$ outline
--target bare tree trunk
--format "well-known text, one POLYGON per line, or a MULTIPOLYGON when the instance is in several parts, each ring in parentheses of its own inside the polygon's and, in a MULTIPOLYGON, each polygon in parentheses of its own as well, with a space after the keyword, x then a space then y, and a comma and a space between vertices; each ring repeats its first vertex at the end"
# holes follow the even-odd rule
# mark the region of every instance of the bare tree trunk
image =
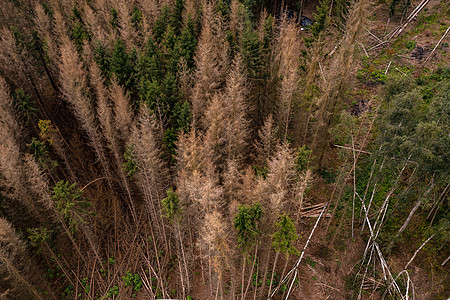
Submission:
POLYGON ((259 279, 258 281, 259 269, 259 263, 256 268, 256 279, 254 291, 254 300, 256 300, 256 298, 258 287, 258 283, 259 279))
POLYGON ((251 282, 253 273, 254 267, 257 257, 258 245, 256 245, 254 256, 254 259, 252 263, 251 271, 249 277, 248 283, 244 294, 242 299, 245 299, 251 282))
MULTIPOLYGON (((155 253, 158 253, 157 247, 153 230, 154 229, 150 226, 151 233, 154 249, 155 253)), ((161 279, 159 282, 161 287, 162 296, 165 297, 166 295, 162 278, 160 275, 161 279)), ((161 273, 162 270, 160 262, 158 255, 155 255, 157 262, 158 269, 161 273)))
POLYGON ((271 297, 273 296, 281 285, 281 284, 287 280, 289 281, 292 276, 292 282, 288 290, 287 297, 282 299, 289 299, 289 296, 293 285, 298 274, 298 268, 301 262, 307 247, 320 221, 320 220, 326 209, 329 204, 329 202, 327 202, 327 203, 322 210, 311 232, 309 236, 298 260, 294 267, 287 273, 286 278, 281 278, 279 284, 272 294, 271 297))
POLYGON ((352 208, 352 221, 351 228, 352 240, 354 237, 354 217, 355 207, 356 189, 356 162, 355 145, 353 135, 351 135, 352 144, 353 160, 353 189, 352 208))
POLYGON ((213 294, 212 285, 212 275, 211 258, 211 250, 209 246, 208 248, 208 259, 209 275, 209 280, 210 290, 211 294, 213 294))
POLYGON ((275 0, 272 2, 272 13, 275 17, 276 14, 277 8, 277 2, 279 1, 275 0))
POLYGON ((399 230, 394 238, 391 242, 388 249, 392 249, 396 241, 404 230, 405 230, 407 226, 411 220, 415 213, 419 208, 422 202, 422 199, 428 195, 434 186, 434 182, 432 178, 431 183, 431 184, 429 188, 424 194, 416 203, 410 212, 407 218, 402 226, 399 230))
POLYGON ((411 262, 413 261, 417 254, 425 245, 427 243, 435 236, 434 234, 428 238, 421 246, 417 249, 412 257, 405 266, 404 270, 405 269, 406 270, 411 262))
POLYGON ((448 257, 447 258, 441 265, 442 266, 443 266, 450 260, 450 256, 448 257))
POLYGON ((290 256, 289 253, 286 258, 286 260, 285 264, 283 268, 282 274, 280 278, 284 278, 283 277, 286 271, 290 256))
POLYGON ((434 219, 439 209, 441 204, 446 198, 445 196, 448 190, 449 186, 449 184, 448 183, 444 190, 439 197, 437 201, 435 201, 435 202, 427 217, 427 219, 429 219, 433 213, 434 210, 434 214, 430 222, 430 226, 431 228, 434 219))
POLYGON ((186 258, 185 254, 184 247, 181 235, 181 231, 179 225, 179 223, 177 223, 177 228, 179 241, 181 250, 181 254, 183 262, 185 274, 186 276, 187 291, 189 294, 190 288, 189 275, 186 258))
POLYGON ((241 278, 242 276, 241 285, 241 299, 244 300, 244 281, 245 273, 245 269, 246 257, 244 252, 243 257, 243 262, 242 273, 241 278))
MULTIPOLYGON (((200 259, 201 272, 202 276, 203 284, 206 284, 206 282, 204 274, 205 270, 204 272, 203 261, 203 259, 200 259)), ((200 253, 200 257, 202 257, 201 250, 200 246, 199 248, 200 253)))
POLYGON ((280 16, 281 18, 283 14, 285 9, 285 0, 282 0, 281 3, 280 12, 280 16))
MULTIPOLYGON (((186 297, 186 293, 184 281, 184 273, 183 269, 181 265, 181 259, 178 259, 178 263, 180 275, 180 278, 182 290, 182 298, 185 299, 186 297)), ((178 241, 177 239, 180 249, 182 248, 182 245, 179 239, 178 241)), ((178 236, 178 233, 177 234, 178 236)))
POLYGON ((217 300, 219 295, 220 280, 220 278, 217 282, 216 294, 215 295, 215 300, 217 300))
MULTIPOLYGON (((263 271, 263 283, 265 280, 268 272, 270 259, 271 255, 271 250, 269 247, 265 265, 263 271)), ((261 299, 263 298, 264 288, 264 283, 262 288, 259 294, 259 298, 261 299)))
POLYGON ((404 231, 412 218, 414 214, 420 206, 421 202, 421 200, 418 200, 410 212, 409 215, 402 226, 399 230, 397 234, 397 237, 404 231))
POLYGON ((269 287, 268 294, 268 298, 270 298, 270 296, 273 280, 276 266, 277 262, 280 252, 281 251, 277 251, 276 254, 273 266, 272 271, 269 287))

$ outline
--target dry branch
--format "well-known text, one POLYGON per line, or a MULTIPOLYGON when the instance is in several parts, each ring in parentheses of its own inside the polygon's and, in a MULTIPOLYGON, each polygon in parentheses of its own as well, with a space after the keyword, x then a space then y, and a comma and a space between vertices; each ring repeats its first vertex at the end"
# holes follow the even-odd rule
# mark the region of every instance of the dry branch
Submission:
POLYGON ((429 242, 435 235, 434 234, 431 236, 417 249, 412 257, 405 266, 404 269, 407 270, 407 269, 410 264, 414 259, 419 251, 425 246, 425 244, 429 242))
POLYGON ((447 260, 446 258, 443 263, 440 265, 443 266, 450 260, 450 255, 448 258, 447 256, 447 260))
POLYGON ((389 40, 393 37, 395 38, 399 36, 400 34, 407 26, 418 14, 428 3, 431 0, 423 0, 411 13, 408 17, 404 24, 398 27, 398 29, 390 36, 388 40, 389 40))
POLYGON ((448 33, 450 29, 450 26, 449 26, 441 38, 431 52, 427 58, 425 59, 424 64, 428 61, 434 52, 448 33))

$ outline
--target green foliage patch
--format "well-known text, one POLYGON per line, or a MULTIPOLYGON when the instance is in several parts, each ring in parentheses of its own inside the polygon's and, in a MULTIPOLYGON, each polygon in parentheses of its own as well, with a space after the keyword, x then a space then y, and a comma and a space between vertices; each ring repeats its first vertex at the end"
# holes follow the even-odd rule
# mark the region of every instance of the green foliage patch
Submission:
POLYGON ((134 291, 139 292, 141 289, 143 285, 141 278, 139 274, 135 273, 134 274, 129 271, 127 271, 125 276, 121 277, 124 282, 125 286, 129 286, 132 287, 134 291))
POLYGON ((51 198, 55 203, 57 209, 60 214, 68 224, 71 231, 75 233, 80 225, 84 222, 83 215, 87 215, 90 214, 86 209, 90 207, 91 205, 88 201, 82 198, 82 194, 81 189, 77 188, 77 183, 71 184, 67 181, 62 180, 58 182, 54 188, 53 195, 51 198))
POLYGON ((262 211, 260 203, 256 203, 251 206, 247 205, 243 205, 239 206, 238 213, 234 220, 234 226, 237 230, 238 236, 238 243, 241 248, 245 251, 249 247, 255 243, 259 232, 258 226, 262 215, 262 211))

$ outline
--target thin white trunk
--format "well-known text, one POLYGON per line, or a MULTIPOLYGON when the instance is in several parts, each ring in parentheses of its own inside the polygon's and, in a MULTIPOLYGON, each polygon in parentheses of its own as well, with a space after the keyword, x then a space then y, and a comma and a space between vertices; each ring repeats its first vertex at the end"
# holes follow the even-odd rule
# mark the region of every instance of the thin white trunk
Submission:
POLYGON ((218 298, 219 294, 220 280, 220 278, 217 283, 216 293, 215 298, 215 300, 220 299, 218 298))
MULTIPOLYGON (((258 288, 258 284, 259 268, 259 263, 256 268, 256 281, 254 291, 254 300, 256 300, 257 292, 258 288)), ((263 279, 264 281, 264 278, 263 279)))
POLYGON ((410 212, 409 215, 402 226, 399 230, 397 234, 397 236, 401 234, 406 228, 412 218, 414 214, 420 206, 421 202, 421 200, 418 200, 410 212))
POLYGON ((360 300, 363 288, 364 281, 372 258, 374 247, 372 247, 371 250, 369 259, 366 267, 365 270, 363 277, 361 281, 361 283, 359 291, 357 300, 360 300))
POLYGON ((432 178, 431 183, 431 184, 427 191, 424 194, 416 203, 410 212, 407 218, 402 226, 397 233, 395 237, 392 241, 389 247, 390 249, 395 243, 395 242, 401 234, 404 231, 411 220, 415 213, 419 208, 422 202, 422 199, 428 195, 430 193, 434 186, 434 181, 432 178))
MULTIPOLYGON (((184 281, 184 277, 183 270, 181 265, 181 261, 182 260, 178 259, 178 263, 179 267, 180 277, 182 289, 182 296, 184 300, 186 294, 184 281)), ((181 245, 180 246, 181 248, 181 245)))
POLYGON ((442 37, 441 38, 436 45, 432 51, 429 55, 424 62, 424 64, 427 62, 437 48, 448 33, 450 29, 450 26, 449 26, 442 37))
MULTIPOLYGON (((205 286, 206 282, 204 274, 205 270, 204 272, 203 259, 200 259, 201 271, 203 283, 205 286)), ((202 257, 201 247, 199 247, 200 257, 202 257)))
POLYGON ((189 293, 190 288, 189 275, 186 258, 184 248, 182 239, 181 235, 181 231, 179 225, 179 223, 177 223, 177 228, 179 240, 181 251, 182 260, 183 260, 184 269, 186 277, 187 292, 189 293))
POLYGON ((450 256, 448 257, 447 258, 441 265, 442 266, 443 266, 450 260, 450 256))
POLYGON ((282 271, 281 276, 280 278, 284 278, 283 277, 286 272, 287 266, 289 262, 290 257, 291 256, 287 255, 285 263, 282 271))
POLYGON ((314 233, 317 226, 329 203, 327 203, 323 208, 311 232, 298 260, 295 266, 287 273, 286 277, 281 279, 279 284, 275 290, 274 288, 274 290, 270 296, 270 299, 275 294, 280 286, 294 274, 288 293, 285 299, 289 299, 289 297, 293 284, 294 283, 298 273, 298 268, 301 262, 306 249, 314 233))
POLYGON ((277 251, 276 254, 273 266, 272 271, 269 287, 268 296, 268 298, 270 298, 270 294, 272 286, 275 270, 277 262, 280 252, 281 251, 277 251))
POLYGON ((209 272, 209 280, 210 290, 211 294, 213 294, 212 285, 212 275, 211 258, 211 249, 212 248, 208 247, 208 256, 209 272))
POLYGON ((247 286, 245 291, 243 295, 243 299, 245 299, 250 285, 251 284, 253 272, 255 264, 257 257, 258 245, 256 245, 254 256, 254 258, 251 269, 249 277, 247 286))
POLYGON ((425 246, 425 244, 429 242, 435 235, 434 234, 428 238, 421 246, 417 249, 412 257, 405 266, 404 269, 406 270, 410 264, 414 259, 419 251, 425 246))
POLYGON ((353 162, 353 188, 354 190, 352 202, 352 225, 351 229, 352 239, 354 238, 354 217, 355 207, 356 189, 356 158, 354 142, 353 135, 351 136, 352 144, 353 162))
MULTIPOLYGON (((264 282, 266 278, 269 270, 269 265, 271 254, 271 250, 269 245, 268 252, 265 262, 265 263, 262 274, 264 275, 262 277, 263 279, 264 282)), ((262 299, 263 297, 265 284, 264 283, 259 293, 259 298, 262 299)), ((270 246, 270 242, 268 242, 269 244, 270 246)))
MULTIPOLYGON (((282 279, 286 271, 290 256, 288 255, 287 255, 285 263, 282 271, 280 279, 281 277, 282 279)), ((288 298, 284 298, 284 293, 283 295, 283 299, 287 299, 288 298)), ((291 285, 294 283, 295 279, 294 280, 291 285)))
POLYGON ((241 283, 241 299, 244 300, 244 281, 245 273, 245 269, 246 257, 244 252, 243 257, 243 264, 241 278, 242 276, 241 283))

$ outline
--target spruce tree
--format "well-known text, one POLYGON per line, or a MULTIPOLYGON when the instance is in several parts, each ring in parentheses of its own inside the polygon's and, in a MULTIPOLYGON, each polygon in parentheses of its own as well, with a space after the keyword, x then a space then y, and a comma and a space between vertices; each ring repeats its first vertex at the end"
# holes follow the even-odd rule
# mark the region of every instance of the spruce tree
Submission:
POLYGON ((134 86, 135 74, 135 64, 137 60, 135 49, 129 53, 127 52, 125 43, 121 39, 117 39, 115 43, 111 58, 110 64, 111 72, 115 74, 119 83, 120 84, 125 87, 127 91, 133 91, 134 86))

